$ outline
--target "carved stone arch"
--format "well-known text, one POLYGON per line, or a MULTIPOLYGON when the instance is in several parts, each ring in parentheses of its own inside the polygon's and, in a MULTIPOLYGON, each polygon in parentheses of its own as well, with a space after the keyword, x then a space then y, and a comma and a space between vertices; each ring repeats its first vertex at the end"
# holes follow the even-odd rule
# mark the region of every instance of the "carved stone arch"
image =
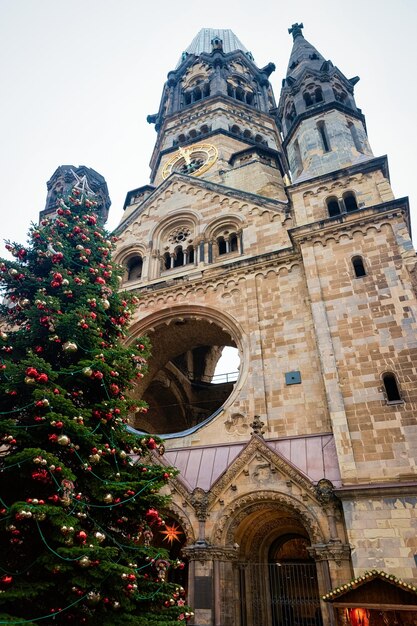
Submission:
POLYGON ((156 226, 150 234, 150 236, 154 250, 159 251, 160 256, 167 251, 173 253, 179 244, 186 248, 198 239, 199 234, 198 227, 199 217, 197 213, 190 210, 185 211, 171 213, 156 226))
POLYGON ((235 532, 242 521, 249 515, 257 511, 261 511, 270 506, 278 511, 289 513, 305 530, 309 537, 311 543, 325 543, 326 539, 316 516, 311 510, 311 506, 309 507, 293 496, 273 491, 258 491, 236 499, 227 506, 218 522, 213 529, 212 538, 212 542, 218 545, 229 546, 235 542, 235 532))
POLYGON ((125 265, 130 258, 134 256, 141 256, 143 260, 146 255, 147 250, 145 244, 139 244, 135 243, 131 245, 126 244, 122 249, 118 250, 116 255, 114 259, 115 263, 121 265, 125 265))
POLYGON ((220 235, 226 229, 230 229, 235 231, 233 232, 240 232, 244 226, 244 221, 241 216, 239 216, 232 214, 226 214, 209 223, 203 230, 202 234, 206 240, 210 240, 220 235))

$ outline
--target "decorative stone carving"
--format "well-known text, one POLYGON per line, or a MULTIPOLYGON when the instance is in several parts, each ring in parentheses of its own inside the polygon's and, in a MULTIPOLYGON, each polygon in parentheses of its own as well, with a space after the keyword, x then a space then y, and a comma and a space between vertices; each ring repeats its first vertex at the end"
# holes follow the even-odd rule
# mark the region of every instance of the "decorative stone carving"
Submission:
POLYGON ((305 529, 309 536, 311 541, 317 543, 324 543, 325 537, 317 519, 311 509, 301 502, 292 496, 271 491, 258 491, 244 496, 233 501, 224 511, 213 532, 213 538, 217 544, 222 544, 229 545, 233 543, 236 530, 241 522, 249 515, 253 512, 265 509, 266 506, 277 508, 281 511, 286 511, 297 519, 305 529))
POLYGON ((265 431, 263 430, 264 422, 261 421, 259 415, 254 415, 254 420, 250 425, 253 430, 251 434, 254 435, 258 435, 258 436, 263 438, 265 431))
POLYGON ((193 545, 182 549, 182 555, 191 561, 194 560, 198 560, 203 563, 207 561, 212 561, 235 562, 238 560, 238 550, 239 546, 235 545, 231 547, 211 546, 207 545, 203 547, 197 545, 193 545))
POLYGON ((348 544, 343 544, 340 542, 332 542, 325 544, 316 544, 309 547, 307 549, 311 557, 316 561, 335 561, 339 567, 343 561, 349 561, 351 549, 348 544))
POLYGON ((334 487, 331 481, 327 479, 323 478, 317 483, 316 488, 316 496, 319 502, 323 505, 328 505, 335 502, 336 498, 334 491, 334 487))
POLYGON ((205 521, 208 516, 208 508, 209 502, 208 493, 202 489, 197 487, 192 493, 191 502, 195 510, 198 521, 205 521))

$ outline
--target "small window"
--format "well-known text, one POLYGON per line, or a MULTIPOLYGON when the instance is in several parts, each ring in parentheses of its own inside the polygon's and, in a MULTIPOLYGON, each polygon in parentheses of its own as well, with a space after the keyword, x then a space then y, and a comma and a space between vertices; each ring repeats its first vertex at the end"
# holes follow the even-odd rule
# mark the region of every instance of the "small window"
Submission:
POLYGON ((324 121, 319 121, 317 124, 317 129, 320 136, 321 141, 323 150, 324 152, 328 152, 331 151, 331 147, 327 132, 326 125, 324 121))
POLYGON ((184 264, 184 255, 183 250, 181 246, 178 246, 175 250, 174 261, 173 266, 174 268, 183 266, 184 264))
POLYGON ((363 260, 361 256, 356 256, 352 258, 352 264, 354 271, 356 277, 358 278, 366 276, 366 271, 364 265, 363 260))
POLYGON ((140 255, 134 257, 129 260, 127 265, 128 275, 128 281, 137 280, 142 276, 143 261, 140 255))
POLYGON ((336 197, 331 197, 326 200, 327 208, 330 217, 332 217, 336 216, 340 214, 340 208, 338 200, 336 197))
POLYGON ((169 270, 171 267, 171 256, 169 252, 166 252, 163 257, 163 261, 164 267, 165 270, 169 270))
POLYGON ((299 144, 298 139, 296 139, 293 144, 294 148, 294 154, 295 160, 296 170, 295 174, 298 176, 303 170, 303 165, 300 147, 299 144))
POLYGON ((351 135, 355 147, 358 152, 363 153, 363 150, 361 142, 360 142, 356 127, 355 126, 352 122, 349 122, 348 125, 351 135))
POLYGON ((226 254, 227 252, 226 242, 224 238, 225 237, 218 237, 217 241, 218 247, 218 254, 221 255, 226 254))
POLYGON ((187 263, 191 264, 194 263, 194 248, 191 244, 187 249, 187 263))
POLYGON ((321 87, 317 87, 315 91, 315 99, 316 103, 324 102, 323 101, 323 95, 321 87))
POLYGON ((313 105, 313 100, 310 93, 309 92, 305 92, 303 95, 306 107, 313 105))
POLYGON ((250 130, 246 129, 243 134, 243 137, 249 139, 253 138, 252 137, 252 134, 250 130))
POLYGON ((230 250, 232 252, 234 252, 238 250, 238 239, 236 233, 232 233, 230 236, 229 240, 230 250))
POLYGON ((349 212, 354 211, 358 209, 358 206, 355 194, 352 192, 348 192, 343 195, 343 199, 345 207, 346 212, 349 212))
POLYGON ((246 95, 246 103, 250 105, 253 103, 254 97, 253 93, 251 92, 247 92, 246 95))
POLYGON ((387 373, 383 375, 383 380, 386 396, 388 402, 397 402, 401 401, 401 398, 396 378, 393 373, 387 373))

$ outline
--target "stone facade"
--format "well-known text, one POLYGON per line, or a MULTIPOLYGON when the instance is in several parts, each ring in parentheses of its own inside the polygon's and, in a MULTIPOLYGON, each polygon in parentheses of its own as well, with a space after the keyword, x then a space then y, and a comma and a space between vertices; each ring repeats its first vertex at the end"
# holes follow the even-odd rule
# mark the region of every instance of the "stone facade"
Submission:
POLYGON ((202 31, 166 83, 158 113, 150 117, 158 133, 151 164, 151 184, 129 192, 118 234, 117 260, 126 267, 124 287, 141 294, 130 335, 149 334, 154 347, 148 373, 134 392, 149 402, 149 413, 132 415, 131 428, 164 435, 167 447, 165 463, 177 466, 181 473, 172 486, 171 516, 183 529, 183 552, 188 562, 188 593, 199 625, 227 626, 289 623, 283 605, 306 606, 297 622, 308 624, 336 623, 332 609, 320 601, 320 595, 373 567, 409 580, 416 579, 417 404, 416 257, 409 235, 408 199, 394 199, 385 158, 372 156, 362 113, 355 105, 353 88, 358 78, 348 79, 303 38, 300 25, 292 25, 294 45, 278 108, 268 80, 273 64, 261 70, 230 31, 202 31), (314 564, 315 591, 297 590, 280 599, 273 578, 276 567, 310 567, 314 564), (224 345, 238 348, 241 362, 236 378, 215 385, 215 366, 224 345))

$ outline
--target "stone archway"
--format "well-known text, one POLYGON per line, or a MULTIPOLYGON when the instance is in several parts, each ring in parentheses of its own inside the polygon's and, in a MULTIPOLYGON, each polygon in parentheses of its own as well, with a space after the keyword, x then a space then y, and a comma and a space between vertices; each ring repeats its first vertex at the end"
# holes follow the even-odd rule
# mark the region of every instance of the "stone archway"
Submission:
POLYGON ((321 613, 320 593, 316 565, 308 550, 314 544, 323 543, 325 539, 315 515, 310 508, 296 498, 282 494, 270 492, 260 492, 239 499, 227 507, 214 532, 215 539, 224 545, 234 545, 237 554, 235 562, 221 563, 220 570, 222 594, 221 598, 223 621, 226 626, 292 626, 322 626, 324 622, 321 613))

